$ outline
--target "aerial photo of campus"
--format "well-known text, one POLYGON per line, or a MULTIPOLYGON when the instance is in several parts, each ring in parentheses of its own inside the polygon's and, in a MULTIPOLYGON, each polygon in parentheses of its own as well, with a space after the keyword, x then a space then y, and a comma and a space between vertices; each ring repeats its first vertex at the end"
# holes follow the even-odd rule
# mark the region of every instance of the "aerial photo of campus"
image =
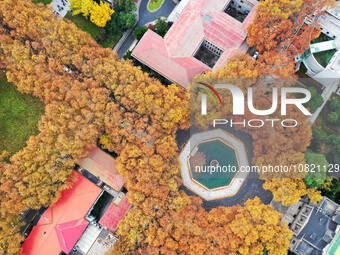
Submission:
POLYGON ((340 1, 336 0, 0 0, 0 255, 340 255, 340 1))

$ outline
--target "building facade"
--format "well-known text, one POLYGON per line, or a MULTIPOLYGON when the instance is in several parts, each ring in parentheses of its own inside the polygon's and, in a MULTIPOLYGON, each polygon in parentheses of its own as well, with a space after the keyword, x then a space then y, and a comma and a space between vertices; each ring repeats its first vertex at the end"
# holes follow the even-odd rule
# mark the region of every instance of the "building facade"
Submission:
POLYGON ((340 206, 336 203, 325 196, 319 204, 314 204, 309 201, 307 197, 288 207, 284 207, 279 203, 275 201, 271 203, 276 209, 284 214, 283 219, 282 220, 287 222, 289 227, 294 235, 290 242, 290 251, 298 255, 334 255, 339 254, 340 250, 340 206))
POLYGON ((147 31, 132 52, 132 56, 144 64, 148 66, 169 80, 186 88, 189 84, 194 76, 210 70, 215 70, 225 65, 229 57, 239 50, 246 51, 248 47, 245 42, 246 36, 246 29, 253 17, 255 13, 256 0, 182 0, 170 16, 170 20, 174 22, 170 29, 163 38, 151 30, 147 31))

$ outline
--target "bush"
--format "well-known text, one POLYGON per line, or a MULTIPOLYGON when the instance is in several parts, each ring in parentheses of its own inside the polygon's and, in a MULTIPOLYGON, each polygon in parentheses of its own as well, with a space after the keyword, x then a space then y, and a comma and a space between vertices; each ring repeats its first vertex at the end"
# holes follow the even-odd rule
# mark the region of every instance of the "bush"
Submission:
POLYGON ((339 163, 340 161, 340 134, 333 134, 335 135, 328 136, 325 141, 327 146, 329 155, 332 157, 332 161, 336 163, 339 163))
POLYGON ((313 86, 309 86, 306 88, 310 91, 311 95, 311 100, 304 105, 307 107, 309 107, 311 112, 314 113, 323 103, 323 99, 321 95, 316 89, 317 88, 311 87, 313 86))
POLYGON ((331 124, 336 125, 340 125, 340 100, 336 97, 332 97, 327 104, 328 112, 327 117, 327 121, 331 124))
POLYGON ((136 21, 135 16, 133 13, 120 12, 116 12, 111 16, 111 20, 107 23, 105 27, 106 35, 109 36, 109 34, 121 34, 134 26, 136 21))
POLYGON ((324 155, 322 154, 313 153, 312 151, 307 151, 305 154, 306 162, 310 167, 315 166, 315 172, 310 171, 307 176, 304 180, 305 183, 308 188, 317 187, 315 188, 320 188, 320 185, 323 184, 326 179, 326 172, 327 168, 324 168, 324 166, 328 166, 328 163, 324 155), (320 171, 317 170, 320 169, 320 171))
POLYGON ((164 37, 167 32, 171 26, 172 24, 172 22, 167 22, 163 19, 159 18, 158 17, 155 23, 155 32, 161 36, 164 37))
POLYGON ((327 121, 331 124, 335 125, 340 124, 339 122, 340 122, 339 114, 336 112, 331 112, 329 113, 328 113, 327 117, 327 121))
POLYGON ((134 30, 133 35, 135 39, 139 41, 141 39, 148 29, 147 27, 143 26, 139 27, 138 27, 134 30))
POLYGON ((321 129, 314 127, 312 129, 312 137, 313 137, 311 141, 310 148, 315 152, 319 152, 321 148, 321 146, 324 142, 324 141, 327 136, 321 129))

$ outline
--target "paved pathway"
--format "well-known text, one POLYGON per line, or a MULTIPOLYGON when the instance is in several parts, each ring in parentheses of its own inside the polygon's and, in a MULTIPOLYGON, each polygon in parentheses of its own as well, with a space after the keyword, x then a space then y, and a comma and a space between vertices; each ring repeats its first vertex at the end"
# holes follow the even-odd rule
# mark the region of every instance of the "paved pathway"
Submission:
MULTIPOLYGON (((259 197, 264 204, 268 204, 272 201, 273 197, 271 192, 262 188, 264 181, 260 180, 256 173, 249 173, 249 174, 237 194, 233 196, 215 200, 208 201, 203 199, 203 207, 208 211, 214 208, 221 206, 228 206, 228 207, 240 204, 243 205, 248 199, 252 199, 257 196, 259 197)), ((181 185, 180 189, 185 191, 189 195, 194 196, 198 196, 190 190, 188 190, 185 186, 181 185)))
MULTIPOLYGON (((158 17, 168 17, 168 16, 172 11, 176 5, 172 0, 163 0, 165 1, 159 10, 155 12, 149 12, 147 9, 147 4, 149 0, 140 0, 142 1, 140 5, 139 14, 139 20, 135 27, 137 27, 145 25, 145 24, 154 20, 158 17)), ((133 33, 131 33, 122 45, 118 51, 118 54, 121 58, 129 48, 131 44, 134 40, 133 33)))

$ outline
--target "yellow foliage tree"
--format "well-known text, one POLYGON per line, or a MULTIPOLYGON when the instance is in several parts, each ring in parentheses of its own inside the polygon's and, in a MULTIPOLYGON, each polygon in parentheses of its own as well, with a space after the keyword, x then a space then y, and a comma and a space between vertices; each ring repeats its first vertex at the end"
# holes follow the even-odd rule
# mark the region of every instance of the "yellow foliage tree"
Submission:
POLYGON ((320 191, 315 188, 311 188, 307 190, 308 196, 310 198, 311 202, 316 204, 321 201, 323 197, 322 196, 320 191))
POLYGON ((111 15, 115 12, 111 9, 109 4, 102 2, 98 3, 92 0, 72 0, 70 6, 70 7, 73 11, 72 14, 75 15, 81 14, 86 18, 90 17, 91 22, 98 26, 99 27, 105 27, 106 23, 111 19, 111 15))
POLYGON ((107 3, 100 2, 100 4, 98 4, 95 2, 93 2, 93 6, 90 12, 90 18, 91 22, 95 24, 100 27, 105 27, 106 23, 111 19, 111 16, 114 12, 107 3))

